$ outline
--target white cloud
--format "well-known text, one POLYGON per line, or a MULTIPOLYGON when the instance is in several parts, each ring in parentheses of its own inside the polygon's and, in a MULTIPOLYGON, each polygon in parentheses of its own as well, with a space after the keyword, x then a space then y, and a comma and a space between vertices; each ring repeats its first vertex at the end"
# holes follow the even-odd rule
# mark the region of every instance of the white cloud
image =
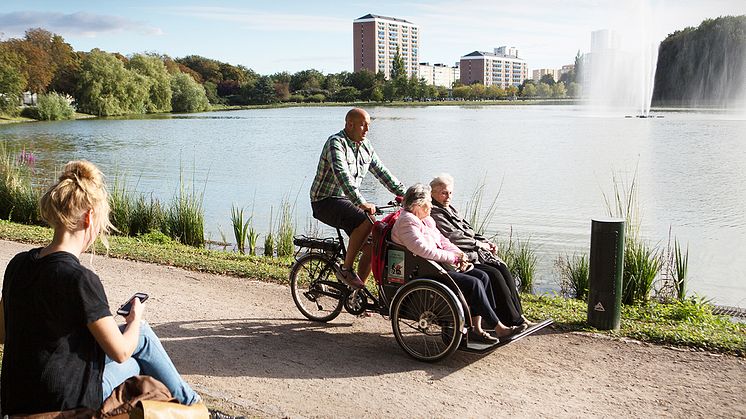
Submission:
POLYGON ((145 35, 161 35, 163 31, 159 28, 151 27, 143 23, 116 16, 96 14, 84 12, 67 13, 28 11, 18 11, 7 13, 0 13, 0 25, 5 35, 10 37, 23 35, 28 28, 41 27, 52 32, 64 35, 79 35, 89 37, 95 37, 103 33, 120 32, 133 32, 145 35))

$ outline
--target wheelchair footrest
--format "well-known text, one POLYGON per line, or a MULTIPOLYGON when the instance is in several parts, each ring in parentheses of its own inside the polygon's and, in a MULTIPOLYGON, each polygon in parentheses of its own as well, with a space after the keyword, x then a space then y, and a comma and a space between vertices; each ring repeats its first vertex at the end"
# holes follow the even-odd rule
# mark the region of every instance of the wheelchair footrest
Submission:
POLYGON ((517 341, 542 329, 552 324, 554 320, 550 318, 539 323, 532 327, 528 328, 522 332, 508 338, 502 339, 498 342, 492 344, 473 341, 467 343, 465 338, 459 349, 464 351, 478 353, 486 353, 494 350, 498 348, 517 341))

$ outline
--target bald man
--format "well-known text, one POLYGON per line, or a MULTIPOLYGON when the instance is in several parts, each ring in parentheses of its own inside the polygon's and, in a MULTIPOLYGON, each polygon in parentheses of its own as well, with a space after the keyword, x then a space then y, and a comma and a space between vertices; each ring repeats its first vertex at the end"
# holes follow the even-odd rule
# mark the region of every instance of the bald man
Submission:
POLYGON ((344 129, 328 138, 323 148, 314 180, 310 192, 311 204, 314 218, 328 225, 343 229, 349 237, 346 259, 341 269, 337 274, 338 278, 353 289, 362 288, 370 272, 371 248, 365 244, 372 228, 371 215, 375 213, 375 206, 365 200, 360 191, 361 182, 369 170, 391 193, 402 196, 405 191, 404 185, 393 176, 380 160, 366 136, 370 123, 370 115, 362 108, 353 108, 346 115, 344 129), (363 252, 356 275, 352 268, 356 255, 362 248, 363 252))

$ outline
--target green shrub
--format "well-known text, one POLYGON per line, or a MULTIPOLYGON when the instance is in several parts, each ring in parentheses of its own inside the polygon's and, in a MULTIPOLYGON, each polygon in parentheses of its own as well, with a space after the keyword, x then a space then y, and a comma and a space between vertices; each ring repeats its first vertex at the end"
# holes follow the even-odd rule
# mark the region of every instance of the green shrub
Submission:
POLYGON ((240 254, 245 254, 245 243, 248 233, 249 225, 251 221, 251 217, 244 221, 244 208, 239 208, 232 204, 231 213, 231 221, 233 228, 237 248, 240 254))
POLYGON ((292 256, 294 249, 293 238, 295 234, 295 227, 292 215, 293 209, 287 199, 282 201, 280 219, 278 224, 277 245, 277 253, 278 257, 285 257, 292 256))
POLYGON ((683 252, 678 240, 679 239, 675 239, 674 266, 675 268, 674 285, 676 293, 676 297, 679 301, 683 301, 686 299, 687 287, 688 257, 688 244, 683 252))
POLYGON ((39 211, 39 200, 43 191, 32 186, 31 177, 31 167, 34 161, 33 154, 23 151, 19 156, 7 149, 4 142, 0 146, 0 218, 16 222, 43 225, 39 211))
POLYGON ((36 113, 35 119, 52 121, 57 120, 66 120, 73 119, 75 111, 66 97, 55 92, 51 92, 51 93, 39 95, 37 100, 36 113))
POLYGON ((172 96, 171 100, 173 112, 199 112, 209 110, 209 104, 204 87, 197 82, 189 75, 180 72, 171 77, 171 84, 172 96))
POLYGON ((531 246, 530 239, 523 241, 517 239, 517 247, 511 258, 512 266, 511 271, 515 273, 520 279, 520 291, 523 292, 532 293, 533 289, 534 281, 538 259, 534 250, 531 246))
POLYGON ((183 182, 183 178, 180 178, 180 185, 179 192, 174 198, 171 205, 166 212, 166 220, 167 230, 171 237, 178 239, 181 243, 197 247, 203 247, 205 242, 204 235, 204 213, 202 203, 203 199, 203 195, 196 192, 193 184, 191 191, 186 190, 183 182))
POLYGON ((577 299, 585 301, 587 299, 589 288, 589 263, 587 254, 578 256, 574 254, 572 257, 568 256, 562 256, 558 257, 556 264, 560 274, 560 287, 563 295, 570 296, 577 299))
POLYGON ((274 227, 272 219, 272 215, 273 209, 270 205, 270 215, 269 228, 267 234, 265 235, 264 246, 264 255, 270 257, 274 256, 275 244, 275 240, 273 232, 273 227, 274 227))
POLYGON ((154 230, 166 230, 165 221, 165 214, 164 209, 160 201, 151 194, 148 200, 144 194, 139 194, 135 200, 130 216, 129 231, 130 235, 141 235, 154 230))
POLYGON ((649 299, 655 279, 661 267, 661 260, 659 252, 656 248, 651 247, 642 241, 636 241, 629 238, 625 245, 623 276, 623 287, 622 302, 625 304, 632 304, 645 302, 649 299))
POLYGON ((307 97, 305 99, 306 102, 315 103, 320 103, 325 101, 326 100, 326 96, 322 94, 318 93, 319 94, 314 94, 307 97))

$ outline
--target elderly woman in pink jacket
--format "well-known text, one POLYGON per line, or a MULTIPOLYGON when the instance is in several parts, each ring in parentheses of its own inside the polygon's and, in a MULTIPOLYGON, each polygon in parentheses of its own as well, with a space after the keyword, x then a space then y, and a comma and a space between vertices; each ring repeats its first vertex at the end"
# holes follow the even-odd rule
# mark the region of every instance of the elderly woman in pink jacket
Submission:
POLYGON ((403 246, 416 255, 434 261, 453 265, 457 270, 448 272, 465 296, 472 314, 473 329, 469 338, 489 343, 498 341, 482 328, 481 321, 483 317, 488 328, 494 328, 497 338, 506 338, 517 332, 518 327, 507 327, 500 322, 495 312, 496 305, 489 278, 485 272, 472 267, 464 253, 441 234, 430 215, 431 205, 431 190, 429 186, 418 183, 410 187, 404 196, 403 205, 404 209, 392 229, 392 240, 403 246))

